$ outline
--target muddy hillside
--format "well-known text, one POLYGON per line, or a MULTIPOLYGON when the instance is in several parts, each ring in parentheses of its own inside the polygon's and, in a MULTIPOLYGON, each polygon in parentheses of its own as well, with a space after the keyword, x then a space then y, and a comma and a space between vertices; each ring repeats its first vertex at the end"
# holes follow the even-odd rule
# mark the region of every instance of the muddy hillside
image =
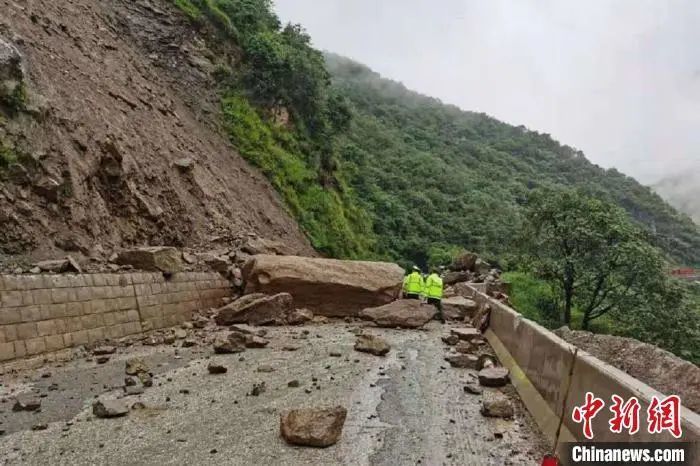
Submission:
POLYGON ((189 246, 226 241, 231 236, 251 233, 280 240, 297 253, 313 253, 308 242, 268 181, 240 157, 217 126, 219 106, 213 83, 211 53, 189 24, 166 2, 120 0, 20 1, 0 0, 0 95, 0 255, 26 255, 38 260, 66 251, 92 256, 106 255, 114 248, 137 244, 189 246))

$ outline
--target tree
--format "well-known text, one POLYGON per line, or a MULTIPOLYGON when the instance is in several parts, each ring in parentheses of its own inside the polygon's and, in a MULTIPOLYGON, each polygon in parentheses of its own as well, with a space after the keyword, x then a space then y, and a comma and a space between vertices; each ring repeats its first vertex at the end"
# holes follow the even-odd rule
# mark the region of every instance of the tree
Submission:
POLYGON ((573 308, 582 312, 582 328, 588 330, 591 322, 609 313, 624 314, 638 308, 654 293, 659 293, 664 287, 663 259, 659 252, 647 242, 645 235, 628 217, 622 209, 574 190, 535 192, 528 201, 523 240, 528 262, 536 274, 554 284, 559 295, 563 324, 571 325, 573 308))

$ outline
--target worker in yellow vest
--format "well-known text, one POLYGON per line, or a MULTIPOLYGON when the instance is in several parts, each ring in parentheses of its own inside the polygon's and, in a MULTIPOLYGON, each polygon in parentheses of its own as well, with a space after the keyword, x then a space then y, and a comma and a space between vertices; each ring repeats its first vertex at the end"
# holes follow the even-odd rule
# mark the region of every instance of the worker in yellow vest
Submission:
POLYGON ((421 295, 424 291, 424 280, 419 268, 417 266, 413 266, 412 272, 404 277, 403 286, 403 297, 406 299, 420 299, 421 295))
POLYGON ((443 293, 443 280, 438 274, 436 269, 432 267, 430 274, 425 281, 425 294, 427 298, 427 303, 435 306, 438 312, 438 317, 441 322, 445 323, 443 311, 441 302, 443 293))

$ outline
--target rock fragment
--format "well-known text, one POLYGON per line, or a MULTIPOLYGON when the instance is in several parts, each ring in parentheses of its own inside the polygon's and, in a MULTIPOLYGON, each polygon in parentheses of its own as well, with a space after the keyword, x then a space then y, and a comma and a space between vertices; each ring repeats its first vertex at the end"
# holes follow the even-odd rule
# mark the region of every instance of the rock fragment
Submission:
POLYGON ((32 395, 18 395, 15 400, 12 410, 15 411, 37 411, 41 406, 41 400, 39 397, 32 395))
POLYGON ((490 367, 480 370, 478 376, 479 382, 482 386, 489 387, 501 387, 506 385, 509 381, 509 371, 502 367, 490 367))
POLYGON ((123 416, 127 414, 129 410, 128 406, 120 400, 96 400, 92 406, 93 414, 99 418, 111 418, 123 416))
POLYGON ((337 407, 320 409, 316 408, 308 408, 291 410, 281 414, 280 427, 281 436, 290 444, 315 447, 327 447, 337 443, 341 436, 343 427, 347 416, 347 411, 344 407, 336 406, 337 407))
POLYGON ((487 417, 512 418, 514 414, 513 406, 508 397, 502 393, 496 390, 485 390, 482 395, 482 401, 481 414, 487 417))
POLYGON ((359 314, 360 318, 374 322, 377 326, 382 327, 394 328, 398 327, 405 328, 419 328, 429 322, 435 316, 436 310, 434 306, 421 303, 417 300, 400 299, 378 307, 368 308, 363 309, 359 314))
POLYGON ((149 367, 142 358, 131 358, 126 361, 125 368, 125 373, 128 375, 137 375, 140 373, 146 373, 149 371, 149 367))
POLYGON ((459 368, 476 369, 478 362, 478 357, 470 354, 458 354, 456 355, 447 356, 445 359, 453 367, 459 368))
POLYGON ((379 356, 385 356, 390 350, 390 346, 384 339, 372 335, 364 334, 358 336, 355 343, 354 348, 357 351, 364 352, 379 356))
POLYGON ((219 364, 211 363, 210 363, 207 368, 209 373, 212 374, 221 374, 226 373, 228 369, 224 366, 219 364))

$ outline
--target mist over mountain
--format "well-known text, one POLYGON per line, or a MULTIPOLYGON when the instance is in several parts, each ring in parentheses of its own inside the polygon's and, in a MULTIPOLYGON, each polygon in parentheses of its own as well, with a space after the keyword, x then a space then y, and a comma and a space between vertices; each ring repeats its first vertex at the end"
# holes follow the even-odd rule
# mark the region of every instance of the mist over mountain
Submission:
POLYGON ((691 216, 696 224, 700 224, 700 172, 688 172, 666 177, 651 187, 671 204, 681 211, 691 216))

